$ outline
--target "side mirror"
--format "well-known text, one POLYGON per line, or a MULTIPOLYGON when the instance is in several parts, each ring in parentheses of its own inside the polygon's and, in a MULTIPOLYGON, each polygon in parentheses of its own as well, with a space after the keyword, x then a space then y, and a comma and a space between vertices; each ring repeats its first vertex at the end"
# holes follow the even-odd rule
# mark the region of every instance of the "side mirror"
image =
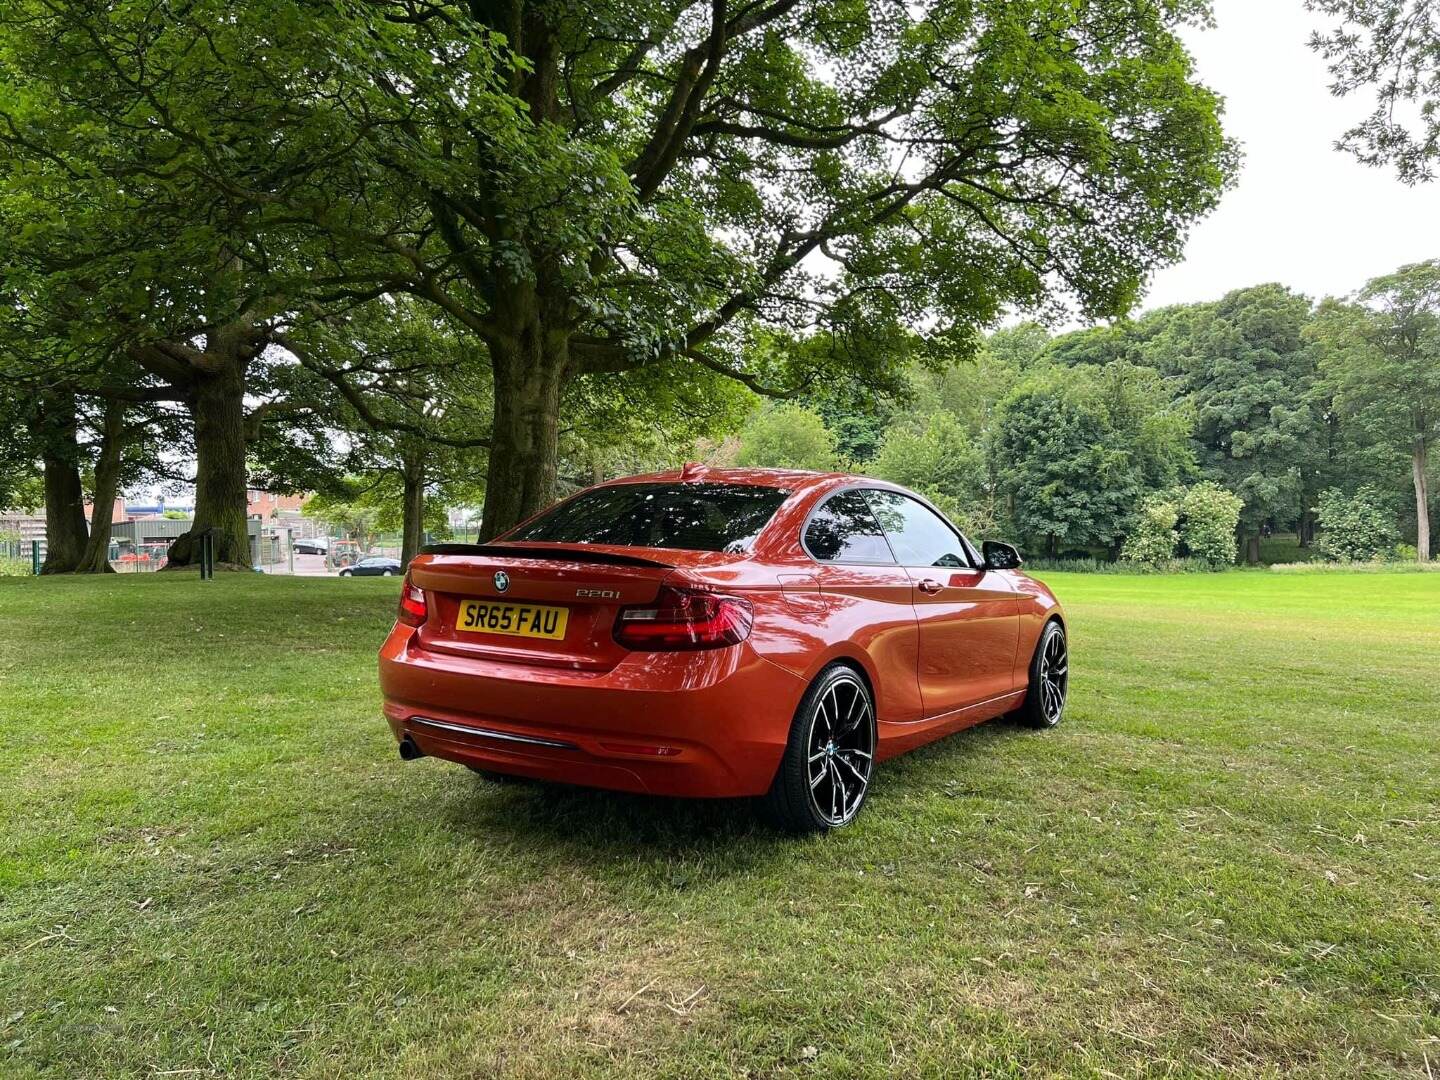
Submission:
POLYGON ((983 541, 982 548, 985 570, 1009 570, 1021 568, 1023 561, 1017 549, 1011 545, 994 541, 983 541))

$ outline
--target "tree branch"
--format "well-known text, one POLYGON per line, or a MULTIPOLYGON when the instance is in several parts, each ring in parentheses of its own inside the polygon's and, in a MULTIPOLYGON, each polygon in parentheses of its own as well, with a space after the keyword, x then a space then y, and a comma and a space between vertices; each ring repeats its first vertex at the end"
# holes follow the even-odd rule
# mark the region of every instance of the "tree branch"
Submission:
POLYGON ((679 156, 680 146, 689 135, 699 111, 699 105, 714 79, 724 55, 728 28, 725 20, 726 0, 711 0, 712 16, 711 30, 705 42, 688 50, 682 58, 678 75, 669 100, 647 144, 630 167, 639 198, 646 202, 653 196, 679 156))
POLYGON ((285 336, 277 335, 274 342, 292 353, 305 368, 329 382, 355 411, 362 421, 373 430, 411 434, 431 442, 459 449, 487 448, 492 444, 490 439, 480 437, 457 439, 439 434, 429 428, 406 421, 384 418, 375 413, 366 400, 364 394, 345 378, 345 373, 316 361, 307 349, 285 336))

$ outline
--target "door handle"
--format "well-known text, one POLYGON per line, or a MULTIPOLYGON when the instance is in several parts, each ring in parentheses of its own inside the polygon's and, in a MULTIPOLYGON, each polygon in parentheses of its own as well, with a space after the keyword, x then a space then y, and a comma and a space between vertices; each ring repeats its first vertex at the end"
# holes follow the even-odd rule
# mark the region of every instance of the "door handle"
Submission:
POLYGON ((918 588, 924 593, 933 595, 939 593, 943 587, 940 583, 932 579, 922 579, 918 584, 918 588))

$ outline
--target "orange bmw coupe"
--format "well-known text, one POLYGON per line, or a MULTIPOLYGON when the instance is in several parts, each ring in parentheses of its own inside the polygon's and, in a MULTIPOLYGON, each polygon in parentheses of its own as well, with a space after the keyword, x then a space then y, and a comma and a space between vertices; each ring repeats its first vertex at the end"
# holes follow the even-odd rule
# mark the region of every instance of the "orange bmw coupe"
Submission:
POLYGON ((1053 727, 1064 715, 1069 679, 1064 613, 1048 587, 1024 574, 1015 548, 987 541, 981 553, 930 502, 894 484, 850 475, 688 466, 683 471, 624 478, 580 492, 485 544, 429 546, 408 567, 396 623, 379 655, 384 712, 405 759, 438 756, 487 775, 521 776, 617 790, 687 797, 760 796, 776 823, 794 831, 825 831, 851 823, 866 800, 877 762, 1010 711, 1035 727, 1053 727))

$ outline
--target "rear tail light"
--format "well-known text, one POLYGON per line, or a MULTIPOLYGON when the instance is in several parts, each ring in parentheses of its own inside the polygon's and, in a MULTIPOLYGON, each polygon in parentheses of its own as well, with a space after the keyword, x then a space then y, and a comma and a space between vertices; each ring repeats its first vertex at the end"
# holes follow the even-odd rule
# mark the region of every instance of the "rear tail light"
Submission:
POLYGON ((620 608, 613 636, 619 644, 629 649, 641 651, 671 651, 716 648, 736 644, 748 638, 753 624, 753 612, 749 602, 739 598, 690 589, 663 586, 652 604, 620 608))
POLYGON ((426 594, 423 589, 412 584, 407 573, 403 584, 397 614, 398 621, 406 625, 414 627, 422 626, 426 621, 428 613, 428 606, 426 594))

